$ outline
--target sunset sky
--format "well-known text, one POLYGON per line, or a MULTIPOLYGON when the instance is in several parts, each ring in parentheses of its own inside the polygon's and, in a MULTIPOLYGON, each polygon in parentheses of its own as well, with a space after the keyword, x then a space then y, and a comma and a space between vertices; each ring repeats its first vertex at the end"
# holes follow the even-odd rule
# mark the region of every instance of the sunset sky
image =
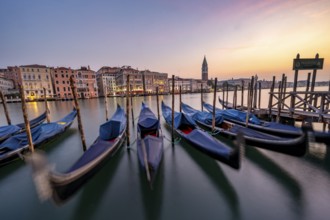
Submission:
MULTIPOLYGON (((278 77, 283 73, 288 74, 288 80, 292 82, 294 72, 292 68, 293 60, 299 52, 302 58, 314 58, 317 52, 325 60, 323 70, 318 71, 317 80, 330 80, 330 0, 324 0, 176 0, 28 0, 0 0, 0 69, 12 65, 40 64, 50 66, 62 66, 76 68, 89 65, 95 71, 104 66, 118 66, 129 65, 140 70, 147 69, 187 78, 201 78, 201 65, 205 54, 209 69, 209 78, 216 77, 220 80, 231 78, 249 77, 258 73, 259 79, 270 79, 274 74, 278 77)), ((306 79, 308 71, 300 71, 299 80, 306 79)))

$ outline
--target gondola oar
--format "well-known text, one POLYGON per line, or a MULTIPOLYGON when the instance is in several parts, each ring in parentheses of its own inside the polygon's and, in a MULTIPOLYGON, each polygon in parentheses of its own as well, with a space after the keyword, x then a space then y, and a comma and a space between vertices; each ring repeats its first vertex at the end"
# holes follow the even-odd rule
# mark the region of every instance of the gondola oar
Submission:
POLYGON ((150 186, 152 190, 151 177, 149 167, 148 161, 147 158, 147 154, 145 144, 143 139, 142 138, 143 137, 139 137, 141 138, 141 143, 143 153, 144 163, 145 167, 144 165, 146 171, 147 179, 150 185, 150 186))

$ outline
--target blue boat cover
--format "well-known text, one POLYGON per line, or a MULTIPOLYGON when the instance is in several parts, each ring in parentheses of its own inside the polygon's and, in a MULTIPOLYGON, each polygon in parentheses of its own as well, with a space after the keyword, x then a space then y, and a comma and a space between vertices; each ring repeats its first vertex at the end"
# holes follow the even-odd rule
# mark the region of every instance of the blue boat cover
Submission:
MULTIPOLYGON (((47 116, 45 111, 44 113, 37 117, 29 121, 30 125, 30 127, 34 127, 39 124, 43 122, 46 118, 47 116)), ((25 129, 25 123, 21 123, 16 125, 20 127, 20 128, 25 129)))
MULTIPOLYGON (((188 125, 194 127, 196 127, 197 126, 193 119, 187 115, 184 114, 179 112, 174 112, 174 128, 178 128, 182 125, 188 125)), ((171 108, 164 104, 164 102, 162 102, 162 113, 165 120, 169 125, 172 125, 172 112, 171 108)))
POLYGON ((139 117, 137 128, 139 132, 147 130, 155 130, 159 129, 160 125, 158 119, 146 104, 142 103, 141 111, 139 117))
POLYGON ((99 129, 99 135, 101 139, 106 140, 110 140, 115 138, 119 136, 126 127, 126 116, 124 110, 118 105, 116 111, 110 120, 101 125, 99 129))
POLYGON ((137 151, 139 160, 142 167, 145 168, 143 151, 140 141, 144 141, 147 157, 147 159, 149 167, 151 167, 154 172, 156 172, 160 164, 162 158, 163 152, 163 138, 161 137, 157 137, 148 135, 142 140, 138 140, 138 146, 137 151))
MULTIPOLYGON (((212 122, 213 118, 212 113, 203 111, 199 111, 186 104, 182 103, 181 102, 182 109, 184 112, 196 121, 201 122, 207 125, 212 125, 212 122)), ((217 112, 215 114, 215 125, 220 125, 223 121, 223 117, 221 113, 217 112)))
MULTIPOLYGON (((35 145, 37 145, 41 143, 46 140, 50 139, 58 134, 62 133, 65 129, 65 128, 71 124, 76 116, 77 112, 75 108, 73 111, 66 116, 60 120, 55 122, 42 124, 38 126, 31 129, 31 133, 34 146, 35 145)), ((4 154, 9 151, 15 150, 26 146, 27 144, 28 146, 28 140, 26 132, 15 135, 13 136, 12 136, 0 144, 0 155, 4 154)))
MULTIPOLYGON (((250 123, 264 127, 276 130, 280 130, 297 132, 301 132, 301 129, 297 127, 290 125, 285 125, 280 123, 274 122, 268 122, 259 120, 254 114, 250 113, 249 122, 250 123)), ((246 118, 246 112, 238 111, 240 110, 230 109, 226 110, 216 109, 216 112, 222 112, 223 117, 228 120, 233 119, 231 120, 236 120, 241 122, 245 122, 246 118)), ((203 102, 203 106, 209 111, 212 111, 212 107, 210 104, 204 103, 203 102)))
POLYGON ((65 173, 69 173, 80 168, 84 166, 98 157, 108 150, 110 148, 116 146, 113 144, 117 141, 112 140, 122 134, 122 132, 125 132, 126 124, 127 121, 125 113, 123 109, 118 105, 117 104, 117 109, 113 116, 112 116, 110 120, 100 126, 100 135, 93 144, 84 153, 76 162, 72 167, 65 172, 65 173), (101 132, 103 136, 104 134, 104 138, 101 138, 101 132), (114 129, 110 126, 115 126, 116 128, 114 129), (116 132, 121 131, 120 134, 116 132))
POLYGON ((14 125, 9 125, 5 126, 1 126, 0 129, 0 139, 6 138, 8 136, 17 132, 21 130, 21 127, 14 125))
POLYGON ((151 130, 153 134, 160 129, 160 124, 158 119, 146 104, 142 103, 142 107, 140 113, 137 127, 139 132, 141 133, 141 138, 143 139, 138 139, 137 144, 137 150, 138 156, 141 166, 145 168, 144 155, 142 145, 144 142, 145 151, 149 168, 152 172, 156 172, 159 166, 163 153, 163 137, 147 135, 151 130))
MULTIPOLYGON (((231 152, 231 148, 219 141, 214 139, 213 137, 206 132, 199 129, 193 129, 190 133, 186 134, 182 134, 182 136, 191 142, 198 148, 203 151, 206 152, 216 158, 222 157, 228 159, 231 152)), ((177 128, 184 124, 192 125, 196 126, 195 122, 189 116, 182 113, 175 112, 175 128, 177 128), (184 118, 184 120, 181 119, 184 118)), ((167 123, 171 123, 171 108, 167 106, 162 102, 162 112, 165 119, 167 123)))
MULTIPOLYGON (((11 125, 1 126, 0 129, 0 140, 2 140, 8 138, 8 136, 14 135, 14 134, 19 132, 25 129, 25 123, 19 123, 21 124, 11 125)), ((43 122, 46 118, 46 113, 43 113, 43 114, 34 119, 30 120, 30 126, 31 128, 34 127, 39 124, 43 122)))
MULTIPOLYGON (((238 111, 240 110, 230 109, 223 110, 216 108, 216 113, 222 114, 224 118, 224 119, 231 120, 235 120, 243 122, 247 121, 246 120, 246 112, 238 111)), ((261 123, 261 122, 254 114, 250 113, 249 116, 249 123, 260 125, 261 123)), ((203 105, 208 111, 212 112, 213 110, 213 106, 209 104, 204 102, 203 105)))

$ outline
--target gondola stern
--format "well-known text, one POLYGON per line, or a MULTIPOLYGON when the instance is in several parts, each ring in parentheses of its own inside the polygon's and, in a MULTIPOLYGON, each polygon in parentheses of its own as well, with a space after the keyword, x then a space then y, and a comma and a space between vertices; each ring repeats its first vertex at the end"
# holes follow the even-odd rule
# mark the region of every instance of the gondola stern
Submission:
POLYGON ((230 162, 232 163, 232 167, 236 169, 240 169, 241 165, 242 158, 244 154, 245 140, 244 136, 242 132, 239 132, 235 141, 235 147, 230 154, 229 159, 230 157, 230 162))

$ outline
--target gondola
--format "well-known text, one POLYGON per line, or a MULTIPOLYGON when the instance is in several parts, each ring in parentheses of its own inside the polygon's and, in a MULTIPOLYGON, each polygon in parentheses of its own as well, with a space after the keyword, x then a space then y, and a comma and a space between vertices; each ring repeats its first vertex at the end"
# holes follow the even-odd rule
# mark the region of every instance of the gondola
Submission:
MULTIPOLYGON (((258 119, 254 114, 250 113, 248 118, 248 122, 247 127, 251 128, 252 129, 260 131, 268 134, 275 135, 282 137, 293 138, 298 137, 303 135, 303 131, 299 128, 294 126, 281 124, 279 123, 273 122, 269 122, 258 119)), ((223 110, 216 108, 216 112, 223 115, 224 119, 225 120, 237 124, 244 126, 246 125, 246 117, 247 113, 243 111, 232 109, 223 110)), ((203 106, 207 111, 212 112, 213 110, 213 106, 204 102, 203 106)))
MULTIPOLYGON (((231 103, 227 101, 222 100, 219 96, 218 99, 221 105, 226 109, 234 109, 234 105, 231 103)), ((245 106, 243 106, 237 105, 235 109, 240 110, 246 110, 249 109, 245 106)))
MULTIPOLYGON (((240 169, 240 146, 244 141, 240 136, 237 146, 233 149, 225 144, 214 138, 209 134, 199 128, 191 117, 183 113, 175 112, 174 115, 174 129, 176 133, 189 142, 195 147, 202 152, 210 156, 215 159, 220 161, 236 169, 240 169)), ((162 101, 162 114, 167 124, 171 127, 172 125, 172 111, 170 107, 166 105, 162 101)))
MULTIPOLYGON (((65 132, 71 125, 76 116, 77 112, 75 108, 74 110, 62 119, 55 122, 41 124, 31 129, 32 140, 34 147, 38 148, 39 147, 47 142, 51 141, 59 135, 65 132)), ((15 159, 22 156, 23 153, 29 150, 28 138, 26 132, 24 132, 10 137, 0 144, 0 166, 6 165, 15 159)))
POLYGON ((163 138, 159 121, 154 114, 146 104, 142 103, 141 111, 139 117, 137 127, 137 152, 139 161, 142 168, 146 171, 147 179, 151 187, 151 188, 162 159, 163 151, 163 138))
POLYGON ((61 173, 50 168, 51 166, 47 164, 46 157, 42 154, 37 152, 32 154, 28 161, 32 166, 34 180, 41 200, 52 199, 58 204, 64 203, 67 200, 86 182, 100 169, 109 158, 115 154, 125 140, 126 121, 127 121, 126 115, 123 109, 118 104, 116 111, 110 120, 101 125, 99 129, 99 136, 95 141, 72 166, 65 172, 61 173))
MULTIPOLYGON (((248 128, 223 120, 222 114, 217 113, 219 114, 215 114, 215 125, 214 132, 229 138, 236 139, 239 132, 242 132, 244 136, 246 144, 253 146, 270 150, 294 156, 301 156, 305 155, 307 148, 308 144, 307 139, 307 135, 304 133, 300 136, 296 138, 284 138, 277 136, 261 132, 248 128)), ((208 112, 202 112, 195 109, 184 103, 181 102, 182 110, 191 117, 198 123, 212 130, 212 113, 208 112)))
MULTIPOLYGON (((11 125, 1 126, 0 129, 0 143, 7 139, 11 136, 21 133, 25 131, 25 124, 23 123, 19 123, 21 124, 11 125)), ((30 128, 33 128, 39 125, 45 121, 47 115, 45 111, 44 113, 37 117, 29 121, 30 125, 30 128)))

